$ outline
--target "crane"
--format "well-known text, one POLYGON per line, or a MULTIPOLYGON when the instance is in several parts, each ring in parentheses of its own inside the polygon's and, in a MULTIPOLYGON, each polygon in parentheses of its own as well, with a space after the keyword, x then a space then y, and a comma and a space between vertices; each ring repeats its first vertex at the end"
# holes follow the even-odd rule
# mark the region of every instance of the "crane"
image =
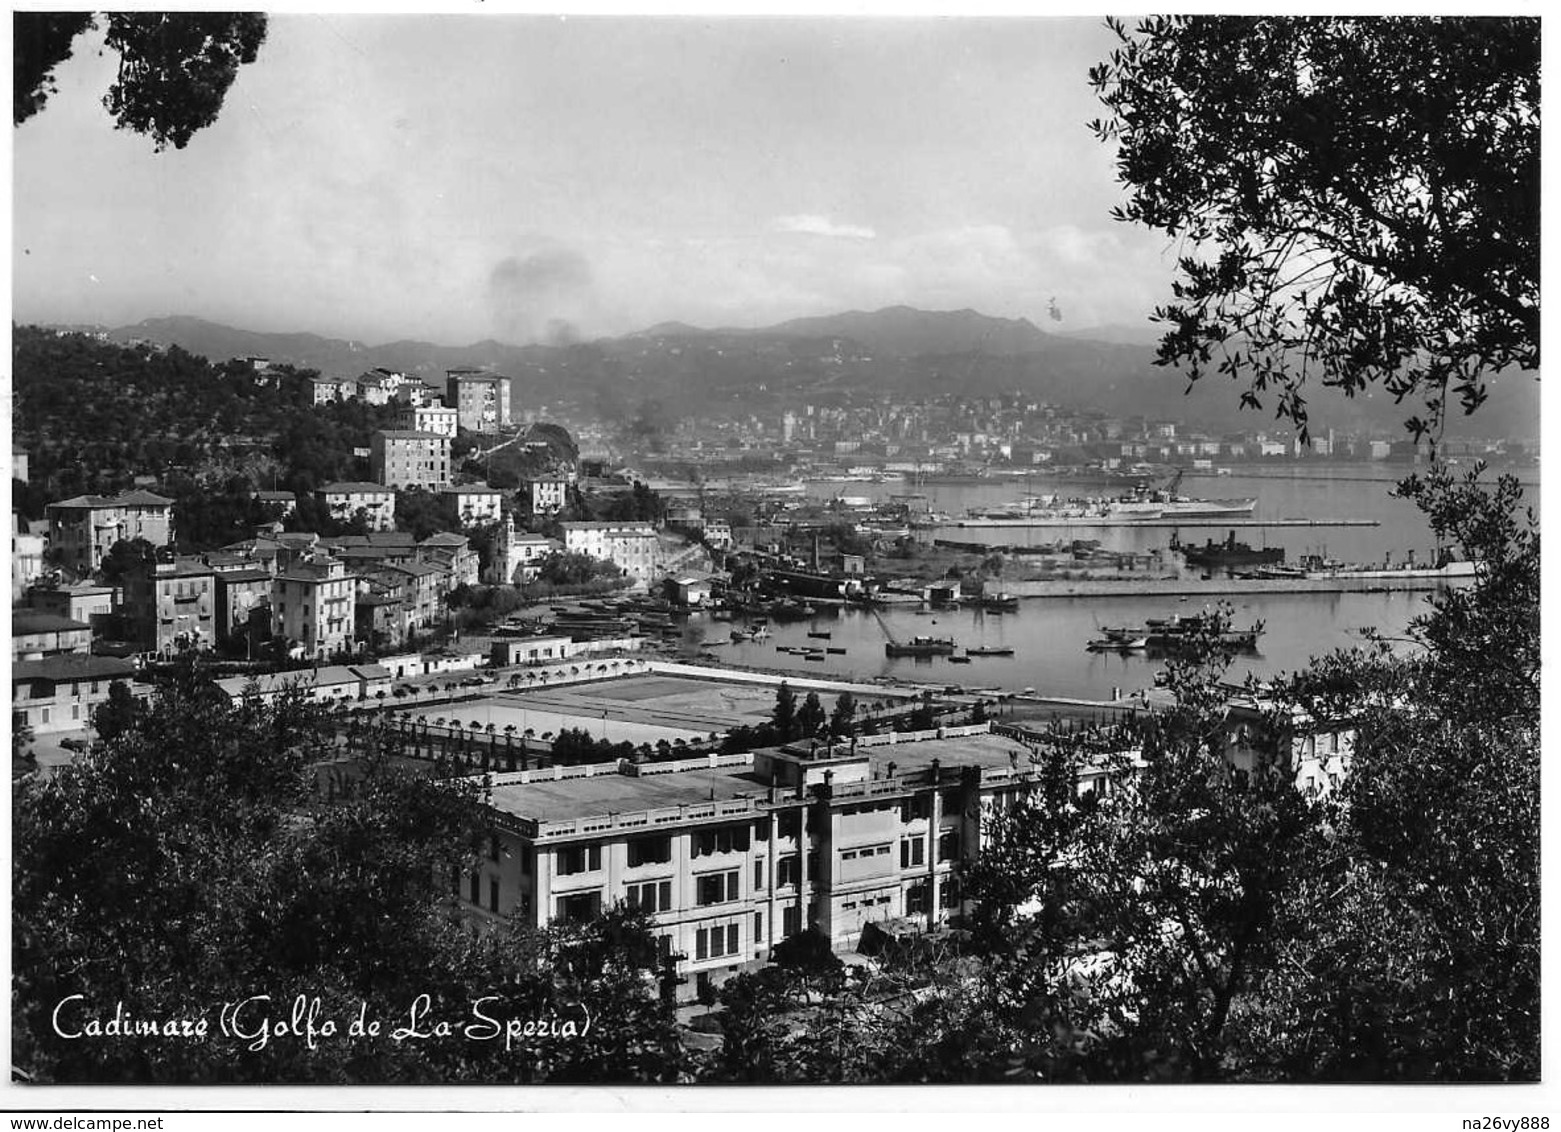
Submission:
POLYGON ((900 643, 886 620, 876 607, 868 606, 869 610, 877 620, 884 633, 889 643, 897 645, 900 643))

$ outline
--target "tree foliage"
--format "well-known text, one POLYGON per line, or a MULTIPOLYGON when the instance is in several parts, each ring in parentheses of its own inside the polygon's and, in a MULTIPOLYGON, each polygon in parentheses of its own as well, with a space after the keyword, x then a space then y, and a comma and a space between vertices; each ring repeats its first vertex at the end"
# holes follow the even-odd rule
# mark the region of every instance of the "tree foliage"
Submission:
POLYGON ((796 723, 803 737, 810 738, 816 735, 825 722, 826 713, 816 691, 810 689, 796 713, 796 723))
MULTIPOLYGON (((255 488, 292 490, 303 498, 331 481, 362 479, 367 470, 352 450, 369 447, 374 430, 392 427, 395 407, 368 405, 356 399, 313 406, 308 378, 314 373, 280 366, 262 375, 240 360, 215 364, 176 347, 127 346, 26 326, 13 330, 16 393, 13 432, 17 446, 28 453, 33 490, 51 500, 84 493, 110 494, 130 488, 138 475, 153 475, 176 483, 190 481, 202 492, 227 493, 237 477, 255 488)), ((336 524, 309 528, 337 534, 336 524)))
POLYGON ((775 702, 772 710, 771 723, 783 743, 791 739, 798 720, 797 704, 795 694, 790 688, 787 682, 783 681, 777 688, 775 702))
POLYGON ((1159 345, 1158 363, 1183 367, 1191 382, 1215 371, 1243 384, 1242 403, 1255 408, 1272 392, 1278 415, 1306 428, 1308 381, 1356 395, 1378 384, 1396 399, 1424 405, 1407 424, 1417 436, 1438 427, 1453 396, 1470 413, 1484 400, 1488 375, 1504 367, 1539 368, 1539 20, 1531 18, 1164 17, 1145 20, 1131 31, 1112 21, 1121 45, 1089 75, 1109 115, 1091 126, 1100 137, 1118 143, 1118 173, 1131 195, 1115 215, 1186 242, 1170 302, 1155 312, 1170 327, 1159 345))
POLYGON ((151 137, 156 150, 185 148, 195 132, 215 122, 240 66, 254 62, 267 34, 267 16, 259 13, 227 13, 111 12, 95 18, 89 13, 14 12, 15 58, 13 64, 13 120, 17 126, 40 111, 55 91, 53 69, 70 56, 75 36, 103 22, 106 46, 120 57, 117 76, 103 101, 118 126, 151 137))
POLYGON ((28 775, 15 787, 12 1062, 35 1081, 177 1083, 589 1082, 677 1080, 683 1064, 669 1009, 653 993, 656 953, 645 915, 614 910, 592 923, 535 928, 515 920, 474 938, 459 928, 449 880, 463 881, 489 831, 476 787, 398 769, 387 754, 394 739, 362 720, 351 724, 370 749, 329 805, 312 789, 318 763, 337 771, 333 710, 288 697, 270 707, 250 698, 236 705, 188 669, 162 688, 144 710, 116 709, 116 721, 86 759, 48 779, 28 775), (337 1033, 311 1045, 296 1034, 275 1034, 260 1050, 218 1032, 219 1008, 261 994, 270 994, 269 1017, 287 1021, 296 996, 320 1001, 320 1017, 337 1020, 337 1033), (112 1018, 117 1004, 138 1019, 206 1018, 212 1030, 204 1040, 61 1038, 52 1027, 56 1005, 76 994, 66 1016, 112 1018), (485 1014, 498 1019, 593 1019, 590 1031, 570 1038, 531 1033, 514 1042, 475 1039, 460 1030, 483 998, 485 1014), (444 1019, 457 1027, 446 1039, 391 1040, 426 993, 423 1030, 444 1019), (361 1010, 385 1032, 355 1037, 346 1028, 361 1010))
POLYGON ((1289 695, 1311 713, 1354 710, 1359 733, 1332 854, 1343 866, 1318 874, 1303 912, 1315 933, 1290 947, 1286 967, 1296 975, 1275 988, 1256 1023, 1283 1053, 1278 1059, 1289 1075, 1341 1079, 1528 1080, 1539 1076, 1539 742, 1540 700, 1539 539, 1533 525, 1519 518, 1519 486, 1505 476, 1489 490, 1478 482, 1478 469, 1457 481, 1443 468, 1407 482, 1403 492, 1419 502, 1439 535, 1455 540, 1480 563, 1476 586, 1437 594, 1429 613, 1414 624, 1410 649, 1354 651, 1325 658, 1295 680, 1289 695))

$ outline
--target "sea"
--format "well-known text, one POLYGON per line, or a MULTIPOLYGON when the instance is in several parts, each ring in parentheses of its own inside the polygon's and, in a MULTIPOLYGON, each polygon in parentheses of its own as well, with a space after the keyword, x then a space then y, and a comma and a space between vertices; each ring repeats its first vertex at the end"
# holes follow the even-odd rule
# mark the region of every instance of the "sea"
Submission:
MULTIPOLYGON (((893 607, 879 611, 825 609, 809 620, 770 624, 771 636, 757 641, 729 641, 734 623, 701 617, 690 621, 686 642, 691 648, 710 641, 723 663, 857 680, 883 677, 945 687, 984 688, 1106 702, 1150 686, 1165 660, 1148 654, 1089 653, 1085 645, 1106 626, 1141 625, 1147 618, 1202 612, 1209 602, 1166 595, 1023 599, 1016 613, 893 607), (962 654, 967 647, 1012 647, 1013 656, 973 658, 969 664, 953 664, 946 658, 886 658, 884 644, 891 632, 898 640, 918 635, 953 638, 962 654), (813 661, 781 650, 809 646, 845 650, 813 661)), ((1359 564, 1402 563, 1412 550, 1418 562, 1435 559, 1437 542, 1414 502, 1393 496, 1393 487, 1412 467, 1377 463, 1233 469, 1233 475, 1185 477, 1180 492, 1198 498, 1256 498, 1251 520, 1261 523, 1287 519, 1375 521, 1376 526, 1239 526, 1027 528, 948 527, 929 534, 963 541, 1020 544, 1091 538, 1110 550, 1141 552, 1167 548, 1174 533, 1186 544, 1234 536, 1254 546, 1282 546, 1291 559, 1310 553, 1359 564)), ((1235 628, 1263 625, 1256 651, 1236 657, 1225 677, 1270 679, 1302 670, 1315 657, 1364 644, 1370 630, 1405 648, 1412 620, 1428 611, 1427 592, 1240 594, 1227 599, 1235 628)), ((992 484, 901 482, 808 483, 809 497, 904 498, 915 508, 961 517, 972 507, 996 506, 1032 495, 1101 493, 1105 488, 1076 487, 1038 476, 992 484)), ((1536 516, 1540 513, 1538 469, 1516 472, 1536 516)))

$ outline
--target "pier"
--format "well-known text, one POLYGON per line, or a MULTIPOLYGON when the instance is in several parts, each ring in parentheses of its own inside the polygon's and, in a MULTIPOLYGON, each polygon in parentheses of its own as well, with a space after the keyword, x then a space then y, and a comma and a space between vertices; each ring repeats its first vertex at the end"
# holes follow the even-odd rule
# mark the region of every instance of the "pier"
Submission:
POLYGON ((1023 529, 1069 528, 1086 526, 1131 529, 1151 528, 1168 529, 1184 527, 1243 528, 1315 528, 1378 527, 1380 522, 1374 519, 1314 519, 1294 518, 1261 520, 1248 518, 1212 516, 1191 516, 1181 518, 1132 520, 1104 517, 1069 519, 964 519, 952 524, 959 528, 982 527, 999 527, 1023 529))
POLYGON ((1208 596, 1251 594, 1333 593, 1361 593, 1403 591, 1431 591, 1454 585, 1473 583, 1474 577, 1422 575, 1402 577, 1335 577, 1311 579, 1244 579, 1223 577, 1139 578, 1032 580, 1004 580, 1003 585, 1007 592, 1022 598, 1047 598, 1137 596, 1208 596))

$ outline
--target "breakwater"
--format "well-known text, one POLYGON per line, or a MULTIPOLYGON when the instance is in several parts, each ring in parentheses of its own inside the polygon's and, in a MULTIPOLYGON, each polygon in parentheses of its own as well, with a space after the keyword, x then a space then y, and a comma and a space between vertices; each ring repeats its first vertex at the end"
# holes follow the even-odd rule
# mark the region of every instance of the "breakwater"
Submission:
POLYGON ((1133 596, 1208 596, 1251 594, 1345 593, 1371 593, 1429 591, 1472 582, 1472 577, 1428 575, 1391 577, 1380 575, 1359 578, 1335 577, 1312 579, 1245 579, 1220 577, 1138 578, 1031 580, 1002 580, 1001 587, 1010 594, 1024 598, 1055 598, 1133 596))

